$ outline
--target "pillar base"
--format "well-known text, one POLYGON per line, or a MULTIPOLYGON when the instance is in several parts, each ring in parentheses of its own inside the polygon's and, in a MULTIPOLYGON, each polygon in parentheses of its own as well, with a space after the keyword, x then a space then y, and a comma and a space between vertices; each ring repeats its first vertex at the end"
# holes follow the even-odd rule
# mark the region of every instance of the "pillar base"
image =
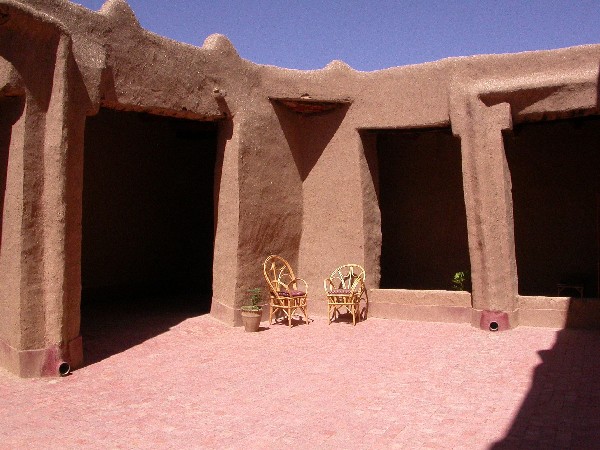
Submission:
POLYGON ((217 320, 229 326, 240 326, 243 324, 241 319, 241 315, 239 311, 232 307, 228 305, 222 303, 217 300, 213 299, 211 306, 210 315, 217 320))
POLYGON ((0 339, 0 365, 20 377, 27 378, 60 376, 59 366, 63 363, 68 363, 71 369, 77 368, 83 366, 83 349, 81 336, 78 336, 62 347, 56 346, 32 350, 19 350, 14 348, 4 341, 0 339))
POLYGON ((473 309, 472 312, 471 322, 472 326, 488 331, 505 331, 516 327, 519 325, 518 316, 518 311, 507 312, 503 311, 499 311, 479 310, 473 309))

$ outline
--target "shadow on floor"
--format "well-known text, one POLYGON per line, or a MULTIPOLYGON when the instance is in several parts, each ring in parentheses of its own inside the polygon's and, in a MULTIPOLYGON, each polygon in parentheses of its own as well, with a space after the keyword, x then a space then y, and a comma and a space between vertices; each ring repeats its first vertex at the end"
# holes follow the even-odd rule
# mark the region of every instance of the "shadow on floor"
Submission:
POLYGON ((179 295, 136 298, 116 298, 106 294, 94 294, 92 298, 85 298, 82 304, 82 311, 81 332, 83 340, 84 364, 91 365, 142 343, 169 330, 186 319, 208 313, 210 309, 210 294, 200 296, 196 295, 179 295))
POLYGON ((552 349, 539 352, 542 362, 535 370, 531 387, 508 433, 503 439, 492 446, 494 450, 507 449, 559 448, 564 449, 585 449, 600 448, 600 331, 594 330, 563 329, 557 332, 556 342, 552 349))

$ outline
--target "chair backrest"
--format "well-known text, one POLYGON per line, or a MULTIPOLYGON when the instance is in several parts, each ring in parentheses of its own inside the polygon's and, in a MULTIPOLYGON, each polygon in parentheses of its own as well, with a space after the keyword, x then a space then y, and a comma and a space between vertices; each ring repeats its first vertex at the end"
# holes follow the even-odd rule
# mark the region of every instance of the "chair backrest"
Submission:
POLYGON ((270 289, 271 293, 276 294, 278 292, 287 290, 290 282, 296 278, 290 265, 285 259, 277 255, 271 255, 265 259, 263 266, 263 271, 265 279, 270 289))
POLYGON ((364 288, 365 277, 366 277, 364 269, 360 265, 354 264, 345 264, 334 270, 330 276, 329 279, 333 286, 337 289, 349 289, 355 291, 362 292, 364 288))

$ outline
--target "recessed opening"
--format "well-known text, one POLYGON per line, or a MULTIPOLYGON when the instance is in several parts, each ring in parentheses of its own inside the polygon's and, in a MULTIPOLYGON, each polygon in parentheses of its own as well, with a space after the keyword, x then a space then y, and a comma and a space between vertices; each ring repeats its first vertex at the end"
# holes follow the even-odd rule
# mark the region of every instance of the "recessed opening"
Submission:
POLYGON ((491 321, 489 325, 489 330, 494 332, 497 331, 498 331, 499 327, 498 323, 494 321, 491 321))
POLYGON ((382 238, 381 261, 381 288, 414 289, 435 289, 446 290, 451 288, 454 274, 470 270, 466 217, 463 191, 460 140, 452 135, 449 129, 378 132, 377 145, 382 238))
POLYGON ((88 118, 85 131, 82 239, 82 333, 85 343, 92 344, 100 335, 107 336, 107 341, 93 349, 104 354, 119 350, 100 348, 113 345, 108 341, 111 333, 127 333, 127 338, 120 337, 120 345, 129 345, 166 330, 183 318, 209 311, 212 294, 212 266, 214 231, 213 185, 217 142, 217 125, 138 113, 103 109, 95 116, 88 118))
POLYGON ((574 119, 518 125, 512 134, 507 133, 504 138, 505 149, 512 182, 516 258, 518 273, 519 291, 520 295, 598 297, 600 220, 600 148, 600 117, 574 119))

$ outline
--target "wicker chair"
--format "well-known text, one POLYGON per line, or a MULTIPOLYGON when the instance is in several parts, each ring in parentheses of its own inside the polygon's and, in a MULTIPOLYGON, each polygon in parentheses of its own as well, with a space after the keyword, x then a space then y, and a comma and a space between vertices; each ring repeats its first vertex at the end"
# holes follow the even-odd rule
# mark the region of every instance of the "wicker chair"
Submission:
POLYGON ((277 255, 270 255, 265 261, 263 265, 264 276, 269 288, 270 302, 269 323, 272 323, 273 317, 277 320, 277 315, 282 312, 287 319, 290 327, 292 323, 292 316, 299 310, 304 316, 306 322, 308 325, 307 306, 307 297, 308 285, 303 279, 295 277, 292 268, 286 260, 277 255))
POLYGON ((345 308, 352 316, 354 325, 356 325, 357 317, 360 321, 361 315, 361 301, 364 297, 365 304, 364 311, 364 317, 366 317, 368 310, 368 299, 365 284, 365 271, 361 266, 354 264, 345 264, 333 271, 329 278, 324 280, 324 288, 327 296, 328 306, 328 323, 330 324, 335 318, 335 316, 340 314, 340 309, 345 308))

